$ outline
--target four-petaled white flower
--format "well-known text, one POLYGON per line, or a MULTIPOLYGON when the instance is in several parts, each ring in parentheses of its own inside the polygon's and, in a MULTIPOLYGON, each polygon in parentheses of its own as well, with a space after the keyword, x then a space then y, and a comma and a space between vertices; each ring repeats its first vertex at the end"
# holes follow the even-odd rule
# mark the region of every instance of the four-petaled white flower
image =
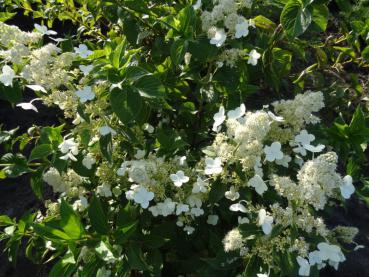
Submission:
POLYGON ((308 258, 309 256, 309 263, 312 267, 313 266, 316 264, 322 264, 323 261, 320 255, 320 251, 316 250, 311 252, 310 251, 308 258))
POLYGON ((10 66, 6 65, 2 67, 2 74, 0 74, 0 82, 4 84, 4 86, 12 86, 13 80, 15 77, 16 76, 14 71, 10 66))
POLYGON ((219 218, 219 216, 217 215, 208 215, 207 222, 207 224, 215 226, 216 225, 217 225, 219 218))
POLYGON ((188 235, 191 235, 195 230, 196 229, 190 226, 186 225, 183 229, 188 235))
POLYGON ((268 115, 269 115, 271 119, 277 122, 284 122, 284 118, 282 116, 278 116, 273 113, 270 111, 268 111, 268 115))
POLYGON ((300 267, 299 270, 299 276, 309 276, 310 274, 310 265, 308 260, 303 258, 299 256, 296 257, 297 261, 300 267))
POLYGON ((70 159, 74 161, 78 161, 77 160, 74 155, 78 155, 78 142, 77 144, 74 140, 74 138, 70 138, 63 141, 58 147, 60 151, 65 155, 59 158, 65 160, 66 160, 70 159))
POLYGON ((134 154, 135 159, 139 160, 140 159, 141 159, 145 156, 146 152, 145 150, 138 149, 135 155, 134 154))
POLYGON ((189 205, 181 203, 179 203, 178 205, 177 203, 176 214, 177 215, 179 215, 184 212, 188 212, 189 210, 189 205))
POLYGON ((288 168, 289 161, 290 163, 292 159, 289 155, 284 155, 282 159, 278 159, 274 162, 276 162, 276 164, 281 165, 287 168, 288 168))
POLYGON ((238 224, 246 224, 250 222, 250 220, 246 217, 244 217, 238 216, 238 224))
POLYGON ((351 176, 350 175, 346 175, 343 179, 343 181, 340 187, 341 194, 344 199, 349 199, 354 192, 355 192, 355 188, 353 185, 353 180, 351 176))
POLYGON ((295 136, 295 140, 296 142, 301 144, 302 145, 310 145, 312 141, 316 140, 315 139, 315 136, 311 134, 310 134, 305 130, 301 130, 299 134, 295 136))
POLYGON ((235 38, 237 38, 237 39, 242 37, 246 37, 249 33, 249 26, 248 21, 244 20, 241 22, 236 24, 235 29, 236 30, 235 34, 235 38))
POLYGON ((192 193, 205 193, 209 190, 208 189, 209 184, 203 180, 202 179, 201 177, 198 177, 196 182, 193 184, 192 193))
POLYGON ((315 146, 308 144, 310 145, 303 145, 304 148, 309 151, 314 153, 318 153, 324 150, 325 146, 325 145, 320 144, 316 146, 315 146))
POLYGON ((247 213, 247 210, 245 206, 240 203, 235 203, 237 204, 232 204, 229 208, 231 211, 238 212, 238 211, 243 213, 247 213))
POLYGON ((34 26, 37 31, 43 35, 57 35, 57 32, 52 30, 48 30, 48 28, 46 26, 42 25, 42 26, 36 23, 35 22, 34 26))
POLYGON ((226 118, 225 114, 225 110, 223 106, 220 106, 219 110, 213 117, 214 121, 212 130, 216 132, 218 131, 218 127, 223 123, 226 118))
POLYGON ((84 75, 85 76, 86 76, 92 71, 93 67, 93 65, 79 65, 79 69, 81 70, 84 75))
POLYGON ((206 158, 205 161, 205 174, 207 175, 218 174, 222 172, 222 170, 221 159, 218 157, 214 159, 210 158, 206 158))
POLYGON ((25 110, 35 110, 33 111, 38 112, 37 108, 32 104, 34 101, 43 100, 40 98, 36 98, 27 103, 20 103, 15 106, 20 107, 25 110))
POLYGON ((144 209, 145 209, 149 206, 149 202, 154 198, 154 193, 147 190, 145 187, 141 186, 135 191, 133 198, 134 201, 139 204, 144 209))
POLYGON ((117 134, 117 132, 113 129, 110 127, 106 125, 105 125, 99 128, 100 135, 101 134, 103 136, 110 134, 113 136, 117 134))
POLYGON ((94 52, 90 50, 89 50, 87 46, 85 44, 81 44, 77 47, 74 47, 75 53, 76 53, 82 58, 86 58, 92 54, 94 52))
POLYGON ((200 208, 196 207, 190 209, 192 210, 190 211, 191 215, 196 216, 194 217, 198 217, 204 214, 204 210, 200 208))
POLYGON ((93 164, 97 163, 96 162, 96 159, 94 158, 92 154, 88 153, 90 154, 88 154, 83 158, 82 162, 83 166, 87 168, 87 169, 91 169, 93 164))
POLYGON ((328 260, 332 262, 337 263, 345 261, 345 257, 343 253, 342 252, 340 247, 335 245, 331 245, 325 242, 322 242, 318 244, 317 247, 319 250, 319 254, 322 260, 324 261, 328 260))
POLYGON ((261 56, 260 52, 259 54, 254 48, 249 54, 248 64, 250 64, 254 66, 257 65, 258 61, 258 60, 261 56))
POLYGON ((225 193, 225 197, 230 200, 233 201, 237 200, 240 196, 238 192, 235 188, 234 186, 231 186, 229 191, 226 191, 225 193))
POLYGON ((97 186, 96 191, 98 195, 106 197, 112 197, 111 185, 106 183, 103 184, 99 186, 97 186))
POLYGON ((271 146, 265 146, 264 148, 264 152, 266 155, 266 160, 272 162, 276 160, 279 160, 283 158, 283 153, 281 150, 281 143, 277 141, 272 143, 271 146))
POLYGON ((228 119, 238 119, 242 117, 245 113, 246 112, 246 108, 244 104, 242 103, 239 107, 233 110, 228 111, 227 115, 228 119))
POLYGON ((26 85, 26 87, 27 87, 34 91, 40 91, 44 93, 47 93, 46 89, 42 86, 40 85, 26 85))
POLYGON ((196 10, 200 9, 202 5, 202 1, 201 0, 197 0, 195 4, 192 6, 194 10, 196 10))
POLYGON ((258 215, 258 225, 262 227, 263 232, 267 235, 268 235, 271 233, 272 229, 273 217, 269 215, 267 215, 267 213, 265 209, 260 209, 258 215))
POLYGON ((248 185, 254 187, 256 192, 260 195, 262 195, 266 190, 267 192, 268 187, 267 186, 263 180, 260 176, 256 174, 255 176, 251 178, 248 182, 248 185))
POLYGON ((95 94, 92 90, 91 86, 87 86, 82 89, 83 90, 78 90, 77 89, 76 94, 79 98, 81 103, 84 103, 95 98, 95 94))
POLYGON ((176 174, 170 174, 170 178, 173 182, 176 187, 180 187, 184 184, 182 183, 187 183, 189 181, 189 177, 187 176, 185 176, 184 172, 182 170, 178 170, 176 174))
POLYGON ((210 44, 216 45, 217 47, 221 47, 225 41, 227 36, 223 28, 217 28, 215 31, 213 36, 210 41, 210 44))

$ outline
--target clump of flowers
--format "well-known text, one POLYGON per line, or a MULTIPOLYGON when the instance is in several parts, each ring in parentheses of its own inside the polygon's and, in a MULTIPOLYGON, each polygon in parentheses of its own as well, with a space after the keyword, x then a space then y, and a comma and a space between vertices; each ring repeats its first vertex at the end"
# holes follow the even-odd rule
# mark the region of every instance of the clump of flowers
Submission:
MULTIPOLYGON (((36 23, 36 32, 22 32, 19 28, 0 23, 0 55, 5 63, 2 67, 0 81, 4 87, 12 87, 17 82, 35 91, 40 96, 29 103, 21 103, 16 106, 38 111, 31 103, 37 99, 48 105, 57 105, 71 121, 64 124, 70 129, 62 133, 61 129, 49 127, 36 132, 36 141, 42 141, 41 149, 44 156, 34 158, 42 161, 40 169, 26 171, 39 174, 32 182, 42 180, 52 188, 55 197, 45 201, 46 211, 17 226, 20 230, 29 225, 27 235, 35 233, 31 243, 44 240, 43 245, 38 247, 45 250, 43 257, 49 257, 49 252, 63 256, 59 267, 67 265, 74 272, 86 276, 92 272, 98 276, 124 275, 126 269, 151 272, 162 268, 162 261, 178 259, 189 248, 165 247, 167 242, 200 240, 198 245, 205 245, 209 236, 216 241, 209 251, 201 251, 201 259, 220 267, 247 270, 248 263, 254 263, 260 277, 266 272, 280 275, 292 261, 300 276, 309 276, 312 269, 319 270, 327 265, 336 268, 346 259, 339 243, 352 243, 357 232, 355 228, 339 226, 331 230, 327 227, 321 214, 325 209, 349 198, 355 191, 351 175, 342 176, 337 170, 339 156, 311 133, 310 126, 320 122, 319 112, 324 106, 324 94, 319 91, 308 91, 292 99, 277 101, 259 110, 249 111, 244 103, 229 111, 222 104, 213 116, 213 123, 207 132, 211 140, 200 146, 196 154, 186 143, 177 154, 177 149, 163 154, 161 146, 181 143, 180 132, 165 132, 164 127, 171 121, 161 115, 163 107, 173 110, 163 97, 155 97, 160 91, 161 81, 146 68, 138 66, 138 49, 132 50, 123 42, 116 47, 115 42, 105 49, 103 54, 97 51, 98 61, 92 64, 89 58, 94 52, 85 44, 80 44, 71 52, 65 52, 56 44, 38 45, 43 36, 53 36, 57 33, 36 23), (150 101, 161 107, 155 118, 157 127, 138 119, 138 114, 147 112, 150 101), (145 260, 154 260, 160 265, 148 266, 145 260), (164 245, 165 257, 159 250, 164 245)), ((201 14, 202 30, 208 34, 210 44, 220 47, 227 45, 228 40, 243 40, 255 26, 253 21, 244 17, 242 11, 251 9, 253 2, 246 0, 213 0, 207 7, 199 0, 192 7, 201 14)), ((247 57, 249 64, 256 66, 261 55, 256 49, 248 50, 233 48, 225 49, 214 61, 217 69, 224 65, 234 68, 239 60, 247 57)), ((191 53, 186 52, 183 58, 187 67, 191 62, 191 53)), ((15 230, 15 225, 5 231, 7 238, 11 237, 15 230)), ((186 41, 182 48, 190 51, 186 41)), ((191 110, 190 115, 201 111, 191 110)), ((143 21, 152 15, 144 15, 143 21)), ((160 67, 166 67, 167 59, 160 67)), ((146 118, 154 116, 148 112, 146 118)), ((170 93, 178 93, 177 88, 170 93)))

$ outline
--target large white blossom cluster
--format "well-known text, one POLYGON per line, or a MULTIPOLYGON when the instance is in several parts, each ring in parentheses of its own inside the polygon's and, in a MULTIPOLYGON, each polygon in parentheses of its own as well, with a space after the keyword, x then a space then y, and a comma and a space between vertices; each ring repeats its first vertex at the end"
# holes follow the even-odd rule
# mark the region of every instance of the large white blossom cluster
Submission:
MULTIPOLYGON (((123 197, 143 212, 151 214, 155 218, 168 218, 175 219, 177 226, 189 235, 193 234, 203 219, 210 227, 221 223, 220 201, 225 202, 227 210, 237 218, 237 225, 224 236, 223 243, 225 252, 237 252, 242 259, 256 256, 270 268, 279 266, 273 263, 271 255, 275 249, 295 254, 300 276, 309 276, 311 266, 322 268, 328 264, 336 268, 345 258, 334 236, 341 237, 347 242, 351 242, 355 234, 354 230, 346 227, 329 230, 324 221, 317 213, 332 203, 349 198, 354 191, 352 176, 341 176, 337 171, 338 155, 331 151, 325 151, 326 147, 315 140, 315 136, 308 131, 310 125, 320 121, 317 114, 324 106, 323 92, 308 92, 298 95, 294 99, 277 101, 272 104, 273 111, 268 107, 255 111, 247 111, 244 104, 227 112, 222 105, 214 115, 212 130, 215 136, 211 145, 203 149, 204 157, 196 162, 186 163, 187 156, 160 157, 155 150, 149 153, 137 147, 135 155, 129 155, 121 149, 122 136, 118 130, 120 122, 113 116, 105 114, 109 107, 106 99, 100 100, 101 91, 107 91, 112 85, 104 81, 92 83, 89 75, 94 67, 88 63, 73 69, 73 62, 89 57, 93 52, 82 44, 74 48, 74 52, 62 53, 55 43, 39 47, 33 45, 45 35, 57 34, 43 26, 35 26, 37 32, 25 33, 15 27, 0 23, 0 44, 3 49, 0 53, 6 62, 0 75, 0 82, 6 86, 13 86, 13 79, 18 78, 32 89, 43 92, 44 103, 58 105, 68 117, 74 118, 75 130, 64 138, 58 147, 57 159, 67 164, 67 169, 63 171, 53 167, 44 172, 43 179, 60 196, 58 201, 47 204, 50 214, 57 215, 61 197, 73 203, 73 208, 83 215, 89 204, 89 194, 94 193, 109 203, 111 211, 119 210, 123 197), (108 162, 102 157, 98 141, 108 134, 112 137, 112 161, 108 162), (69 165, 78 163, 80 158, 82 167, 96 175, 90 178, 80 176, 69 165), (310 244, 304 235, 320 236, 321 240, 318 244, 310 244), (221 191, 220 200, 214 204, 209 200, 216 189, 221 191), (83 106, 90 119, 85 121, 77 111, 79 105, 83 106), (244 236, 242 229, 246 227, 255 230, 255 234, 244 236), (88 131, 88 141, 82 141, 81 131, 88 131), (292 232, 301 231, 298 237, 293 238, 292 232), (273 234, 281 226, 283 231, 273 234)), ((246 37, 253 23, 239 14, 240 10, 251 7, 251 1, 215 0, 211 11, 204 10, 201 14, 202 28, 209 34, 210 42, 220 48, 228 37, 235 39, 246 37)), ((248 63, 255 65, 261 56, 255 49, 247 54, 243 50, 227 49, 220 57, 218 67, 224 62, 228 66, 233 67, 240 56, 249 55, 248 63)), ((155 130, 153 126, 146 124, 141 128, 132 130, 144 141, 144 132, 151 133, 155 130)), ((196 10, 202 8, 200 0, 195 5, 196 10)), ((101 274, 109 274, 105 268, 100 268, 101 274)), ((113 258, 106 256, 108 263, 114 262, 113 258)))
MULTIPOLYGON (((238 0, 222 0, 220 1, 214 0, 213 5, 211 10, 202 10, 201 12, 202 30, 207 33, 210 40, 210 44, 220 47, 223 46, 228 38, 235 39, 240 39, 248 36, 250 27, 255 29, 255 22, 251 19, 247 19, 241 15, 241 11, 246 8, 250 9, 252 5, 252 1, 246 0, 236 1, 238 0)), ((253 48, 248 54, 245 50, 233 48, 231 49, 226 49, 220 56, 217 63, 219 67, 223 66, 224 62, 227 66, 234 67, 237 61, 247 56, 248 56, 248 63, 255 66, 262 55, 253 48)), ((199 0, 194 7, 199 10, 201 6, 201 1, 199 0)))
MULTIPOLYGON (((223 241, 225 252, 238 251, 241 257, 258 256, 266 264, 272 266, 269 253, 273 248, 286 249, 297 256, 301 276, 308 276, 311 266, 317 265, 321 268, 328 264, 336 268, 345 258, 338 245, 329 241, 335 231, 329 230, 321 217, 316 215, 314 210, 322 210, 331 202, 349 198, 354 191, 351 175, 343 177, 336 171, 338 158, 334 152, 321 153, 326 147, 314 142, 316 138, 307 131, 309 124, 314 124, 319 121, 314 112, 318 112, 324 105, 322 92, 308 92, 291 99, 272 103, 275 108, 273 112, 266 108, 253 112, 247 111, 244 104, 227 112, 222 106, 214 116, 213 130, 216 134, 213 143, 204 150, 206 156, 193 166, 189 166, 185 157, 164 158, 158 156, 155 152, 147 153, 139 148, 132 159, 128 159, 126 155, 116 155, 119 166, 99 161, 98 154, 94 153, 93 146, 95 142, 89 144, 91 148, 84 157, 82 163, 88 170, 97 165, 96 175, 100 180, 94 191, 113 205, 118 204, 122 196, 142 209, 150 212, 153 217, 176 217, 177 226, 190 235, 196 231, 199 218, 204 217, 209 225, 218 225, 220 217, 208 200, 215 183, 220 181, 225 191, 224 195, 230 211, 237 215, 239 227, 232 229, 225 237, 223 241), (302 235, 293 241, 289 234, 296 228, 309 235, 319 236, 324 239, 314 250, 302 235), (249 237, 245 238, 240 230, 244 224, 253 224, 260 232, 254 247, 248 244, 249 237), (262 241, 271 236, 276 226, 282 226, 284 231, 271 241, 268 247, 262 241), (245 198, 245 190, 254 195, 256 201, 245 198), (271 193, 277 196, 271 204, 269 199, 271 193), (302 103, 310 103, 301 110, 302 103)), ((88 205, 85 186, 87 180, 79 176, 72 170, 62 173, 51 167, 44 175, 44 180, 53 187, 54 191, 72 199, 76 210, 83 211, 88 205)), ((67 136, 59 146, 60 159, 75 161, 77 156, 82 150, 78 140, 67 136)), ((109 126, 101 126, 99 130, 99 136, 111 134, 117 139, 117 132, 109 126)), ((352 240, 355 232, 342 228, 346 241, 352 240)))

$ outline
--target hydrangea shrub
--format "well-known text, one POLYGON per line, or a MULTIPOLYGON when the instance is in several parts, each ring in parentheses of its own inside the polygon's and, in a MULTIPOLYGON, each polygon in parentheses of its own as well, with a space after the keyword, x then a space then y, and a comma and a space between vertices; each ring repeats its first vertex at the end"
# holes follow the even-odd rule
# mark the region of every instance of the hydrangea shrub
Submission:
MULTIPOLYGON (((276 100, 258 109, 250 106, 245 98, 261 88, 257 85, 259 79, 280 90, 280 81, 291 69, 292 52, 267 44, 267 38, 272 40, 284 28, 287 36, 297 36, 309 29, 306 22, 295 23, 296 29, 292 30, 285 5, 280 26, 262 15, 255 15, 261 8, 250 1, 197 1, 192 3, 150 3, 148 8, 139 1, 107 2, 105 8, 115 7, 128 17, 106 18, 111 22, 107 38, 99 28, 92 30, 88 20, 97 20, 96 10, 102 2, 81 4, 86 16, 84 25, 91 38, 58 38, 57 32, 39 24, 30 33, 0 21, 1 68, 0 84, 1 97, 24 109, 38 112, 35 100, 47 106, 58 106, 63 113, 65 123, 59 126, 32 127, 24 137, 26 144, 32 142, 34 146, 27 159, 23 154, 5 154, 2 158, 1 178, 31 174, 31 187, 44 204, 46 210, 31 212, 17 220, 4 215, 0 217, 0 223, 4 228, 1 234, 11 261, 16 262, 17 250, 25 237, 27 242, 26 255, 36 263, 54 262, 50 276, 115 276, 150 275, 238 276, 314 276, 327 265, 336 268, 346 259, 344 245, 352 243, 358 229, 348 226, 328 227, 325 223, 326 209, 342 203, 355 192, 352 176, 341 174, 338 169, 339 158, 332 148, 311 132, 312 126, 321 124, 320 112, 325 106, 324 92, 317 90, 308 90, 289 99, 276 100), (22 102, 23 89, 38 96, 29 102, 22 102), (43 190, 44 185, 51 187, 55 197, 44 199, 43 190)), ((325 11, 325 4, 307 5, 305 16, 318 7, 325 11)))

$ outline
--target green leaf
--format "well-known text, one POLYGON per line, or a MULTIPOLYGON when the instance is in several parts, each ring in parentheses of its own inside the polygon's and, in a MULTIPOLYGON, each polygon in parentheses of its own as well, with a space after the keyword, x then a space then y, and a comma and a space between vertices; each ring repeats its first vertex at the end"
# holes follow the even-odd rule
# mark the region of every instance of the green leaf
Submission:
POLYGON ((95 196, 93 196, 89 205, 88 209, 88 213, 91 223, 91 224, 95 231, 99 233, 104 235, 108 234, 110 229, 106 215, 102 207, 100 200, 95 196))
POLYGON ((196 30, 196 14, 192 6, 187 6, 179 12, 176 18, 179 25, 180 26, 176 26, 177 28, 182 34, 185 38, 192 38, 193 36, 194 30, 196 30))
POLYGON ((353 5, 352 5, 350 0, 335 0, 335 1, 337 4, 340 10, 344 12, 349 14, 352 11, 353 5))
POLYGON ((41 159, 45 158, 53 152, 52 146, 49 144, 42 144, 33 148, 29 157, 28 161, 30 162, 37 159, 41 159))
POLYGON ((283 27, 287 35, 291 38, 297 37, 305 32, 311 23, 312 19, 311 11, 307 1, 299 0, 289 0, 282 11, 280 20, 283 27))
POLYGON ((126 252, 127 258, 131 268, 133 269, 140 270, 144 270, 142 271, 148 270, 148 267, 145 261, 144 260, 141 248, 140 248, 139 244, 132 244, 127 248, 126 252))
POLYGON ((44 168, 39 168, 31 177, 31 186, 32 190, 38 199, 42 200, 43 198, 43 190, 44 182, 42 178, 42 176, 44 168))
POLYGON ((146 75, 137 80, 134 84, 139 93, 142 97, 151 98, 160 98, 164 97, 165 89, 158 78, 153 75, 146 75))
POLYGON ((310 7, 312 7, 312 20, 315 26, 317 26, 318 30, 322 32, 324 32, 326 29, 328 21, 329 13, 328 7, 326 5, 322 4, 318 5, 319 4, 314 4, 310 7))
POLYGON ((170 50, 171 58, 174 65, 177 66, 182 63, 183 60, 188 47, 188 41, 183 39, 178 39, 172 43, 170 50))
POLYGON ((112 55, 111 61, 113 66, 118 69, 125 63, 124 58, 126 47, 126 41, 124 40, 113 50, 112 55))
POLYGON ((0 22, 4 22, 10 19, 16 15, 16 12, 13 13, 9 12, 0 12, 0 22))
POLYGON ((69 204, 64 200, 62 200, 60 208, 60 212, 61 218, 60 225, 67 235, 73 239, 77 239, 81 238, 81 237, 84 232, 83 225, 82 225, 79 217, 77 214, 69 204))
POLYGON ((369 46, 366 46, 362 52, 361 54, 363 59, 369 62, 369 46))
POLYGON ((255 21, 255 26, 261 28, 266 29, 272 31, 277 27, 275 23, 269 19, 261 15, 259 15, 253 18, 254 23, 255 21))
POLYGON ((126 17, 123 22, 123 32, 126 37, 128 42, 133 45, 136 45, 139 32, 140 32, 139 25, 138 25, 136 20, 132 19, 133 18, 126 17))
POLYGON ((126 203, 128 204, 123 208, 121 208, 117 216, 117 225, 119 228, 123 228, 130 225, 136 221, 138 217, 138 212, 136 207, 131 205, 130 203, 126 203))
POLYGON ((267 74, 266 78, 273 87, 277 90, 279 90, 281 83, 282 79, 287 76, 291 69, 292 55, 289 51, 283 49, 277 48, 273 48, 272 51, 272 61, 269 69, 271 74, 267 74))
POLYGON ((138 93, 130 87, 125 87, 121 90, 116 88, 111 91, 110 97, 110 101, 113 112, 117 115, 121 122, 125 124, 132 123, 138 116, 142 108, 143 104, 142 98, 139 93, 138 93))
POLYGON ((110 133, 106 135, 100 137, 99 143, 101 152, 106 159, 110 162, 112 162, 112 147, 113 149, 112 142, 112 137, 110 133))
POLYGON ((222 183, 220 179, 218 179, 211 185, 211 189, 209 193, 209 201, 212 203, 216 203, 223 198, 226 191, 227 191, 227 187, 222 183))
POLYGON ((76 271, 77 267, 76 262, 75 260, 72 252, 68 251, 65 256, 58 261, 53 267, 50 272, 48 276, 51 277, 62 277, 60 276, 66 277, 70 276, 76 271))
POLYGON ((126 68, 126 70, 125 75, 126 73, 126 78, 133 81, 136 81, 142 77, 148 75, 149 73, 148 71, 141 67, 137 66, 130 66, 126 68))
POLYGON ((13 225, 14 223, 9 216, 5 215, 1 215, 0 218, 0 226, 2 226, 13 225))
POLYGON ((7 177, 14 178, 18 177, 26 173, 30 172, 30 168, 28 167, 26 158, 21 154, 17 153, 17 154, 8 153, 4 155, 3 155, 1 159, 0 158, 1 163, 9 164, 3 169, 7 177))
POLYGON ((163 238, 163 237, 158 235, 152 234, 150 234, 145 236, 139 241, 143 242, 143 244, 144 246, 149 248, 154 249, 162 247, 165 243, 169 241, 170 239, 163 238))
POLYGON ((22 91, 18 84, 13 81, 13 86, 4 86, 1 82, 0 85, 0 99, 3 99, 9 101, 9 102, 14 104, 18 103, 22 101, 22 91))
POLYGON ((60 239, 65 240, 71 240, 71 239, 67 234, 62 231, 58 229, 44 224, 32 223, 31 224, 31 225, 36 233, 42 237, 46 239, 56 241, 60 241, 60 239))
POLYGON ((65 125, 61 125, 57 127, 45 127, 41 129, 40 139, 40 143, 43 144, 50 144, 52 145, 54 150, 58 150, 59 143, 60 144, 63 140, 63 136, 62 138, 61 132, 64 126, 65 125))
POLYGON ((101 259, 107 262, 114 257, 114 255, 110 248, 110 245, 102 241, 100 241, 98 245, 95 248, 96 254, 97 252, 101 259))

